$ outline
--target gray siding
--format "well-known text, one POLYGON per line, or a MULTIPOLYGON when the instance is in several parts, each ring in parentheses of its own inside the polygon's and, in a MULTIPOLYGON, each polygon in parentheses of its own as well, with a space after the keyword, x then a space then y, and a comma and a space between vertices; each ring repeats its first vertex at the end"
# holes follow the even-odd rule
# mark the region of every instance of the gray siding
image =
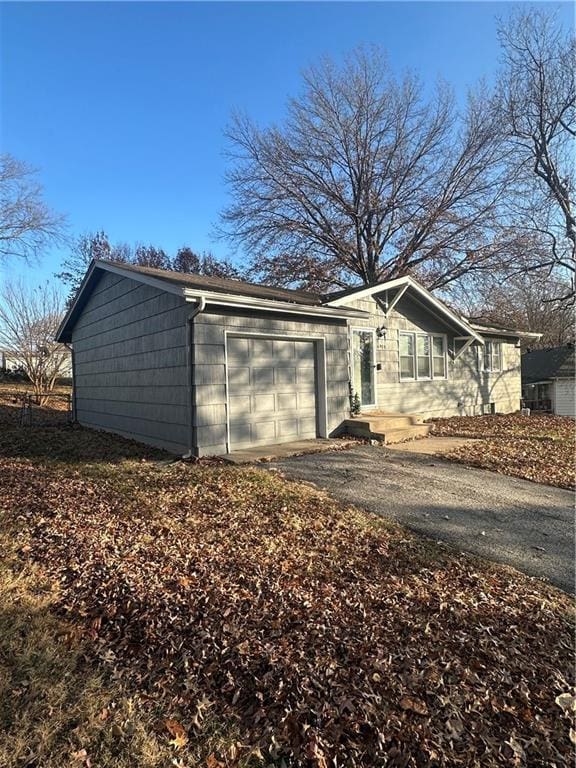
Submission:
MULTIPOLYGON (((72 331, 76 372, 76 416, 81 425, 107 430, 181 454, 189 450, 189 397, 186 346, 186 322, 192 306, 180 298, 132 280, 109 273, 103 273, 72 331)), ((196 448, 200 455, 220 455, 228 450, 225 331, 297 337, 315 336, 325 338, 328 428, 333 433, 348 414, 347 328, 344 320, 315 321, 267 313, 214 312, 211 308, 196 317, 194 332, 194 394, 196 405, 196 448)))
POLYGON ((427 418, 460 415, 474 415, 482 413, 482 404, 494 402, 496 411, 504 413, 519 410, 521 394, 520 353, 513 340, 507 338, 495 339, 502 343, 502 370, 497 373, 480 372, 479 359, 479 345, 475 344, 455 360, 455 337, 463 334, 446 326, 445 322, 405 295, 395 307, 387 320, 376 301, 371 297, 353 302, 347 305, 370 312, 370 319, 351 322, 354 327, 387 327, 385 337, 377 340, 376 360, 382 365, 382 370, 376 372, 377 409, 386 411, 423 414, 427 418), (401 381, 399 374, 399 332, 403 330, 445 334, 447 338, 448 360, 447 377, 443 379, 401 381))
POLYGON ((278 315, 265 312, 259 313, 237 310, 226 312, 209 309, 197 317, 195 323, 195 363, 194 386, 199 421, 198 434, 198 446, 200 455, 217 455, 227 452, 226 373, 226 350, 225 341, 226 331, 238 334, 262 334, 280 337, 287 336, 296 338, 315 337, 324 338, 326 353, 327 409, 328 433, 334 433, 349 413, 347 347, 349 339, 345 320, 303 319, 290 315, 278 315))
POLYGON ((189 447, 189 412, 186 353, 186 319, 191 309, 182 298, 107 272, 99 280, 73 330, 73 340, 75 368, 76 416, 81 425, 113 431, 128 437, 178 453, 185 453, 189 447))

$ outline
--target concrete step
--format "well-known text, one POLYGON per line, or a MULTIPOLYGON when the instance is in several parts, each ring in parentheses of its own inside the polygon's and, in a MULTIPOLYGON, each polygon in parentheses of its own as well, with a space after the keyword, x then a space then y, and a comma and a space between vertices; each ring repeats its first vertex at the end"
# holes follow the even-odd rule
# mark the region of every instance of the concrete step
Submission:
POLYGON ((427 436, 430 430, 430 425, 411 421, 409 415, 396 415, 392 417, 363 418, 357 417, 346 420, 342 426, 342 432, 370 439, 376 439, 386 444, 399 442, 427 436))

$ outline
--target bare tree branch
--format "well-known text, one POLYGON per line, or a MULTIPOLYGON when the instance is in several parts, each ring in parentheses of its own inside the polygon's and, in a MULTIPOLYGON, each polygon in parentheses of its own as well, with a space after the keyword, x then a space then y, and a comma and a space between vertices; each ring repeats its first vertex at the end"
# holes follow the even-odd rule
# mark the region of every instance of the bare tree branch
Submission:
POLYGON ((50 210, 42 198, 42 188, 35 179, 35 172, 30 167, 7 154, 1 154, 0 159, 0 261, 13 257, 28 259, 38 256, 49 244, 63 240, 64 219, 50 210))
POLYGON ((244 116, 235 116, 229 130, 231 167, 228 176, 234 202, 222 215, 222 234, 252 253, 253 272, 266 281, 321 287, 373 282, 414 271, 426 280, 431 276, 440 283, 454 279, 480 252, 486 261, 499 224, 498 212, 507 184, 506 152, 492 100, 483 93, 470 97, 464 115, 458 115, 449 87, 440 83, 431 99, 425 101, 419 81, 411 75, 398 82, 390 73, 378 51, 357 50, 340 69, 328 60, 304 73, 304 94, 290 101, 284 125, 261 129, 244 116), (465 262, 455 256, 468 253, 465 262))
POLYGON ((16 353, 21 360, 40 404, 45 403, 45 395, 52 391, 58 378, 63 374, 70 354, 65 345, 56 343, 54 337, 64 315, 64 301, 60 293, 54 286, 47 284, 31 289, 21 282, 4 285, 0 297, 0 345, 7 350, 16 353))

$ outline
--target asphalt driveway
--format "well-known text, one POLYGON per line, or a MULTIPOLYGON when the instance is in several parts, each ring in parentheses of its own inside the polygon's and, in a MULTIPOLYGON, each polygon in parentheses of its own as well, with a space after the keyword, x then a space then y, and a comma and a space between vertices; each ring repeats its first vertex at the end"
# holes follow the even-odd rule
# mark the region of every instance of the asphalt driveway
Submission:
POLYGON ((288 477, 313 483, 336 498, 390 518, 415 531, 437 540, 442 540, 461 550, 512 566, 532 576, 543 577, 567 592, 574 592, 575 566, 574 496, 572 492, 457 464, 435 457, 418 455, 363 445, 349 450, 286 458, 267 465, 281 470, 288 477))

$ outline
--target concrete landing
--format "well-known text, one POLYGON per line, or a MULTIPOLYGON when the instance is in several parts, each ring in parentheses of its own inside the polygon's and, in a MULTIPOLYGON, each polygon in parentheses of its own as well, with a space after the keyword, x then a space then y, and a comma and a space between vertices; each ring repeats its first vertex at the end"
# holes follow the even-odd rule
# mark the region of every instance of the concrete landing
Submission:
POLYGON ((234 464, 247 464, 257 462, 269 462, 277 459, 344 449, 358 445, 358 441, 343 438, 327 439, 315 439, 301 440, 238 450, 222 456, 224 460, 234 464))
POLYGON ((427 455, 444 455, 459 447, 473 443, 478 443, 478 439, 474 438, 450 437, 427 437, 422 439, 413 441, 386 445, 386 448, 393 451, 427 455))

